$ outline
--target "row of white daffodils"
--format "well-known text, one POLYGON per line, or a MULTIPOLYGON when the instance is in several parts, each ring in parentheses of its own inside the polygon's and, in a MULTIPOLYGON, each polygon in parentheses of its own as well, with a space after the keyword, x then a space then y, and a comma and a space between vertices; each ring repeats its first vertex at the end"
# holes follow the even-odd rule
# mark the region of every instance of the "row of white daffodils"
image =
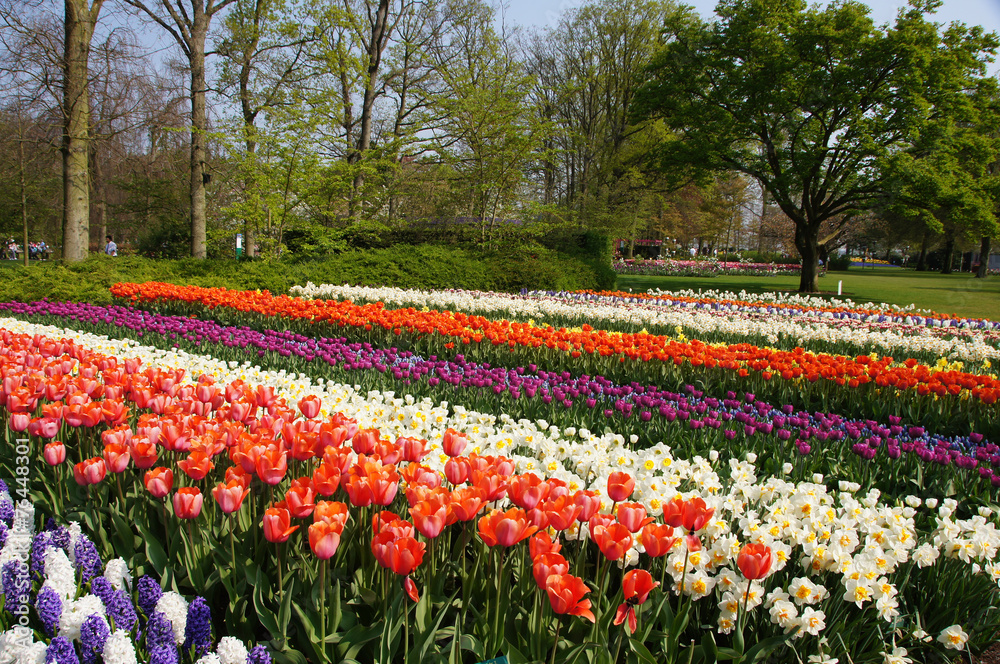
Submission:
POLYGON ((309 285, 292 287, 293 294, 309 298, 346 299, 358 302, 382 302, 389 306, 448 310, 492 317, 501 316, 517 321, 539 323, 567 321, 598 326, 616 325, 655 331, 688 331, 698 335, 715 335, 739 344, 749 338, 763 339, 772 344, 782 342, 805 347, 820 344, 843 347, 846 353, 859 349, 873 349, 881 354, 898 355, 928 354, 938 357, 977 363, 1000 358, 1000 335, 991 331, 928 326, 896 321, 879 320, 877 315, 840 319, 803 310, 791 314, 784 310, 746 312, 735 306, 722 305, 718 308, 704 308, 688 303, 660 300, 582 296, 570 294, 535 294, 527 296, 475 291, 427 291, 382 287, 309 285))
MULTIPOLYGON (((133 342, 6 319, 0 325, 13 332, 72 338, 92 350, 117 357, 140 357, 146 365, 186 369, 188 381, 204 373, 224 383, 237 379, 270 386, 291 404, 310 393, 323 398, 322 417, 336 410, 356 419, 361 427, 377 427, 387 436, 418 436, 430 440, 433 452, 425 463, 442 472, 445 459, 438 444, 448 427, 468 434, 472 451, 514 458, 518 472, 531 471, 566 481, 572 489, 589 488, 602 492, 612 471, 626 470, 637 479, 635 498, 656 515, 671 498, 700 496, 717 511, 704 530, 705 549, 684 561, 683 548, 667 558, 675 590, 697 598, 713 596, 719 605, 718 629, 723 632, 733 629, 736 603, 744 599, 758 605, 764 600, 762 588, 739 581, 734 559, 743 542, 754 540, 770 545, 776 556, 775 572, 790 565, 801 570, 786 586, 772 588, 765 601, 772 621, 800 635, 821 632, 831 602, 848 602, 893 622, 900 616, 897 582, 904 578, 897 570, 910 561, 919 568, 941 566, 940 576, 958 582, 965 576, 986 574, 1000 584, 998 516, 986 508, 969 520, 956 518, 957 502, 908 497, 904 504, 885 503, 876 489, 862 494, 860 485, 842 482, 839 491, 829 490, 820 475, 799 484, 779 477, 757 478, 754 454, 720 467, 718 454, 677 460, 664 443, 639 451, 631 450, 622 436, 609 432, 600 434, 473 411, 457 406, 376 392, 361 394, 356 387, 326 382, 198 355, 146 347, 133 342), (933 528, 917 529, 918 510, 930 510, 933 528)), ((627 564, 637 564, 642 548, 636 545, 628 554, 627 564)), ((586 538, 586 528, 567 535, 586 538)), ((903 616, 912 619, 915 607, 908 607, 903 616)), ((910 626, 921 636, 919 622, 910 626)))

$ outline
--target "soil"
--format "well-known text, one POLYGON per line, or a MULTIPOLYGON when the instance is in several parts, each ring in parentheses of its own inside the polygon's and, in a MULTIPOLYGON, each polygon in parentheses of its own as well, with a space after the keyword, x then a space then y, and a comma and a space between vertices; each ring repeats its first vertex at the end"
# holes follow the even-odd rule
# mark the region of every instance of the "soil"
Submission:
MULTIPOLYGON (((1000 664, 1000 641, 987 648, 979 657, 971 657, 972 664, 1000 664)), ((954 660, 954 664, 966 664, 970 660, 964 655, 954 660)))

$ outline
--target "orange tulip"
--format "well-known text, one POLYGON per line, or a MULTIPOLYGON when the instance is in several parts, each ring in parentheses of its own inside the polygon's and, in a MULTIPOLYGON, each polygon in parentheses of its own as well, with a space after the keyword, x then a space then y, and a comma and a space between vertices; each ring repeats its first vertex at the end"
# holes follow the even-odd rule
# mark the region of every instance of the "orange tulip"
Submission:
POLYGON ((529 539, 529 550, 530 556, 533 560, 539 556, 546 553, 558 553, 561 549, 561 544, 557 541, 553 541, 547 532, 542 531, 537 533, 529 539))
POLYGON ((737 564, 742 574, 749 580, 755 580, 763 578, 767 575, 771 568, 773 560, 771 547, 759 543, 749 543, 742 548, 737 557, 737 564))
POLYGON ((618 505, 617 510, 617 517, 619 522, 627 528, 632 533, 636 533, 646 525, 652 522, 653 518, 647 516, 645 507, 641 503, 627 502, 618 505))
POLYGON ((322 405, 322 401, 318 396, 312 395, 308 395, 300 400, 297 405, 304 417, 310 419, 315 418, 319 413, 322 405))
POLYGON ((607 526, 597 526, 594 530, 594 539, 602 552, 609 560, 616 561, 622 559, 633 543, 633 536, 626 527, 619 523, 613 523, 607 526))
POLYGON ((469 521, 476 517, 486 504, 485 495, 482 490, 476 487, 462 487, 452 491, 451 508, 453 513, 457 520, 462 522, 469 521))
POLYGON ((451 457, 456 457, 461 455, 468 443, 468 438, 463 434, 450 428, 445 431, 442 441, 442 448, 445 454, 451 457))
POLYGON ((298 525, 294 526, 290 526, 290 514, 288 510, 284 508, 273 507, 266 510, 263 519, 263 528, 266 539, 270 542, 283 543, 300 527, 298 525))
POLYGON ((200 490, 196 487, 182 487, 173 495, 173 503, 175 514, 178 518, 185 519, 194 519, 200 514, 203 502, 203 496, 200 490))
POLYGON ((533 575, 539 588, 545 588, 548 577, 554 574, 559 575, 567 574, 569 570, 569 563, 561 554, 554 552, 545 553, 533 558, 533 575))
POLYGON ((454 516, 449 519, 450 513, 448 498, 441 494, 432 494, 409 509, 415 529, 426 537, 431 538, 437 537, 449 522, 454 522, 454 516))
POLYGON ((524 511, 517 508, 512 508, 505 512, 495 509, 488 515, 481 518, 478 523, 479 533, 484 542, 489 546, 495 546, 500 545, 506 547, 512 546, 536 533, 537 527, 530 525, 524 511))
POLYGON ((338 501, 319 501, 316 504, 313 516, 315 522, 326 521, 339 524, 342 528, 350 518, 349 508, 346 504, 338 501))
POLYGON ((323 461, 316 469, 313 473, 312 478, 313 486, 318 494, 324 496, 331 496, 336 492, 339 486, 341 478, 341 472, 339 468, 332 464, 323 461))
POLYGON ((548 525, 558 531, 563 531, 568 529, 576 522, 581 509, 579 505, 574 502, 573 498, 567 495, 562 495, 557 498, 548 500, 540 506, 547 516, 548 525))
POLYGON ((239 510, 244 500, 249 493, 249 489, 240 480, 231 480, 226 483, 219 483, 212 491, 213 497, 219 505, 224 514, 230 514, 239 510))
POLYGON ((545 583, 545 589, 554 612, 560 614, 568 614, 583 617, 593 623, 597 621, 590 608, 591 604, 590 600, 582 599, 590 590, 581 578, 568 574, 553 574, 548 577, 545 583))
POLYGON ((627 500, 631 495, 635 487, 635 480, 628 474, 622 471, 615 471, 610 474, 607 483, 607 493, 609 498, 614 502, 621 502, 627 500))
POLYGON ((204 479, 214 468, 214 464, 206 453, 200 450, 194 450, 189 453, 188 457, 177 462, 178 467, 193 480, 198 481, 204 479))
POLYGON ((159 467, 146 471, 144 478, 144 482, 147 489, 155 498, 164 498, 171 491, 173 484, 173 474, 171 470, 163 467, 159 467))
POLYGON ((649 523, 642 530, 638 537, 639 542, 644 548, 646 553, 653 557, 660 557, 666 555, 673 547, 677 539, 676 537, 672 537, 674 530, 671 526, 664 524, 649 523))
POLYGON ((315 555, 322 560, 326 560, 332 557, 336 552, 339 546, 343 529, 343 525, 337 522, 327 521, 319 521, 310 525, 308 531, 310 547, 315 555))
POLYGON ((277 485, 284 477, 287 470, 287 458, 284 450, 280 450, 276 447, 269 447, 260 453, 256 461, 255 466, 258 476, 268 485, 277 485))
POLYGON ((637 619, 635 611, 635 606, 643 604, 647 599, 650 592, 661 584, 653 581, 649 572, 645 570, 630 570, 623 579, 623 591, 625 602, 618 606, 614 621, 614 625, 619 625, 626 621, 626 629, 629 634, 633 633, 637 626, 637 619))
POLYGON ((533 509, 549 495, 550 485, 531 472, 511 477, 508 481, 508 495, 513 503, 522 509, 529 510, 533 509))
POLYGON ((285 501, 292 517, 297 518, 305 518, 312 514, 315 504, 315 492, 312 486, 312 482, 310 477, 303 477, 292 481, 291 485, 285 495, 285 501))
POLYGON ((74 478, 79 485, 85 486, 99 483, 106 477, 107 469, 104 459, 96 457, 76 464, 73 466, 74 478))

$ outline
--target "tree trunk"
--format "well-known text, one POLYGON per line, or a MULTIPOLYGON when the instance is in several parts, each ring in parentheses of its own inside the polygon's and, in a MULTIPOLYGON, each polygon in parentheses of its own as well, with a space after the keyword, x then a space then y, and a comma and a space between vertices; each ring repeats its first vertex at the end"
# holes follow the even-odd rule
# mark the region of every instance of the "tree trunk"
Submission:
POLYGON ((818 278, 818 261, 819 255, 818 226, 814 229, 808 227, 804 228, 797 222, 795 234, 795 244, 800 254, 802 260, 799 292, 812 293, 819 291, 818 278))
POLYGON ((206 220, 206 184, 205 171, 207 130, 205 52, 205 43, 210 19, 205 15, 202 3, 195 2, 194 7, 193 28, 191 34, 189 57, 191 72, 191 104, 192 112, 190 182, 191 255, 195 258, 203 259, 207 257, 206 220))
POLYGON ((953 273, 953 264, 955 244, 955 239, 953 235, 950 235, 946 241, 944 263, 940 272, 941 274, 948 275, 953 273))
POLYGON ((89 137, 88 59, 91 40, 101 0, 95 0, 93 9, 87 8, 87 0, 65 0, 63 97, 64 128, 62 145, 63 171, 63 259, 71 262, 85 260, 89 250, 89 171, 88 167, 89 137))
MULTIPOLYGON (((255 219, 249 215, 244 219, 243 232, 244 255, 248 258, 255 258, 255 219)), ((247 162, 251 168, 255 168, 254 158, 255 160, 256 141, 254 140, 255 128, 252 122, 245 125, 246 138, 245 145, 247 153, 247 162)), ((255 185, 252 175, 248 171, 244 185, 248 193, 255 185)))
POLYGON ((926 230, 923 236, 919 255, 916 266, 916 271, 921 272, 927 270, 927 258, 929 239, 929 234, 926 230))
POLYGON ((388 39, 387 31, 388 21, 389 0, 379 0, 374 22, 372 26, 368 50, 368 66, 360 120, 361 124, 357 147, 351 163, 357 167, 353 184, 353 204, 352 215, 357 222, 360 211, 360 194, 364 184, 364 174, 358 165, 366 151, 370 148, 373 123, 374 107, 377 94, 376 84, 382 56, 388 39))
POLYGON ((19 134, 18 138, 19 158, 19 179, 20 197, 22 217, 24 249, 24 266, 27 267, 29 259, 28 244, 28 219, 26 185, 25 166, 23 126, 19 121, 19 134))
POLYGON ((979 266, 975 276, 978 278, 986 278, 988 274, 991 248, 991 237, 985 235, 981 238, 980 257, 979 266))
POLYGON ((96 219, 99 230, 98 237, 99 244, 107 237, 107 205, 104 197, 103 184, 103 168, 95 147, 95 142, 91 141, 92 176, 91 181, 93 189, 93 196, 96 209, 96 219))

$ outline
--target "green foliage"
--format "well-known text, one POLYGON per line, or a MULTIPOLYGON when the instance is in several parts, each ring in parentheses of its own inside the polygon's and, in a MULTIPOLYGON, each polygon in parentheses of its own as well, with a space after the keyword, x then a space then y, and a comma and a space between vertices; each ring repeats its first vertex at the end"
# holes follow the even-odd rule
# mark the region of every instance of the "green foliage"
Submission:
POLYGON ((850 257, 846 255, 838 255, 829 259, 829 269, 833 271, 846 271, 849 269, 851 261, 850 257))
POLYGON ((136 256, 111 258, 96 254, 86 261, 70 264, 55 262, 33 264, 28 268, 10 264, 0 264, 0 300, 32 301, 42 299, 111 303, 108 287, 119 281, 161 281, 170 283, 254 290, 268 290, 274 293, 286 292, 292 285, 307 283, 347 283, 363 285, 392 285, 407 288, 459 288, 516 292, 522 289, 598 289, 612 287, 615 273, 607 275, 597 262, 579 254, 568 254, 540 247, 495 251, 427 245, 396 245, 377 249, 353 249, 312 261, 216 260, 152 260, 136 256))

